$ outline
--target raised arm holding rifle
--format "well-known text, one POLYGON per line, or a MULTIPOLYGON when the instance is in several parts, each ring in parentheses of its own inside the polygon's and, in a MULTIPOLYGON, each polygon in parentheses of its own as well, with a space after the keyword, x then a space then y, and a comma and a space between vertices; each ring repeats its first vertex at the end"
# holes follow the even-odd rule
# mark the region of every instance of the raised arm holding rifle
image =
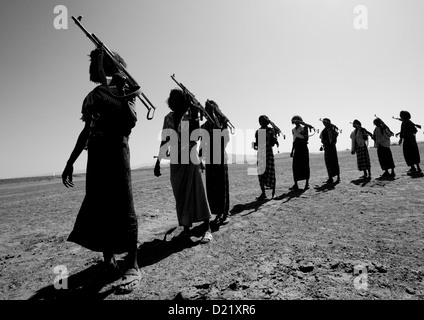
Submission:
MULTIPOLYGON (((117 95, 112 92, 111 93, 114 97, 118 98, 137 97, 141 101, 148 111, 147 115, 147 119, 149 120, 153 119, 155 110, 156 109, 146 96, 141 90, 141 88, 134 78, 132 77, 126 69, 126 65, 122 63, 120 59, 117 58, 116 53, 112 51, 93 33, 88 32, 86 28, 81 24, 82 16, 78 16, 78 18, 71 16, 77 26, 81 29, 86 36, 93 42, 97 49, 99 49, 101 53, 107 55, 109 59, 114 63, 120 74, 127 88, 127 92, 121 95, 117 95)), ((103 85, 107 85, 105 74, 100 70, 103 85)))
POLYGON ((200 116, 199 120, 203 120, 203 116, 206 116, 207 120, 211 122, 213 124, 218 127, 219 125, 208 113, 202 105, 195 97, 195 95, 188 90, 182 83, 178 82, 175 78, 175 74, 174 74, 172 75, 171 76, 172 80, 179 86, 187 97, 187 98, 190 102, 192 106, 193 107, 197 109, 196 114, 197 112, 200 116))

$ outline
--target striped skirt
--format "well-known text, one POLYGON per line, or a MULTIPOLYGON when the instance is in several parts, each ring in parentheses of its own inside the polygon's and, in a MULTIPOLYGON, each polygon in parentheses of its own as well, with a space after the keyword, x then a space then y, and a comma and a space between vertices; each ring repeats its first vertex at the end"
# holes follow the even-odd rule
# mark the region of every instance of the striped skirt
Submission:
POLYGON ((258 176, 260 184, 269 189, 275 190, 276 181, 275 174, 275 168, 274 155, 271 147, 267 145, 265 153, 263 150, 259 149, 258 154, 258 176))
POLYGON ((369 154, 367 145, 363 147, 357 147, 356 151, 357 157, 357 166, 359 171, 362 171, 367 170, 371 168, 369 154))

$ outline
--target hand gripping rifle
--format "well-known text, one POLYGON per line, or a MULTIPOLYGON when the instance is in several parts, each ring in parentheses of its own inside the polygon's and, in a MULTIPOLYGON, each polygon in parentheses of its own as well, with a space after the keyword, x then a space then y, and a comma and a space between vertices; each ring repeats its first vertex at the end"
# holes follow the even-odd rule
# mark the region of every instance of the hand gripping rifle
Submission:
POLYGON ((192 105, 193 106, 197 108, 200 112, 201 121, 203 116, 204 114, 210 122, 216 126, 218 126, 211 116, 207 113, 205 109, 195 97, 182 83, 178 82, 175 78, 175 74, 174 73, 171 77, 183 91, 186 94, 190 97, 190 101, 192 105))
POLYGON ((132 93, 124 95, 125 96, 120 96, 121 98, 130 96, 136 94, 137 96, 147 109, 148 111, 147 115, 147 119, 149 120, 153 119, 155 110, 156 109, 142 91, 141 93, 140 87, 136 81, 129 73, 123 65, 116 59, 115 55, 107 46, 103 44, 97 36, 93 33, 89 33, 81 23, 82 17, 81 14, 78 18, 72 17, 75 23, 84 33, 95 45, 99 49, 104 51, 111 59, 119 70, 123 72, 127 78, 127 82, 134 91, 132 93))

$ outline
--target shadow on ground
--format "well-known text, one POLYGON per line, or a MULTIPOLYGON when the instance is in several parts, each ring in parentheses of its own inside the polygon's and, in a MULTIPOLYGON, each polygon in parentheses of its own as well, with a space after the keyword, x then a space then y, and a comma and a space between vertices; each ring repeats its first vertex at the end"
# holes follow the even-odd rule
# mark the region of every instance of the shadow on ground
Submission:
POLYGON ((274 198, 274 200, 286 200, 282 202, 285 203, 286 203, 294 198, 297 198, 301 196, 306 190, 302 189, 298 189, 298 190, 291 191, 287 193, 285 193, 279 196, 274 198))
POLYGON ((240 204, 234 205, 234 206, 230 211, 231 215, 241 214, 241 213, 245 211, 250 210, 249 212, 243 214, 243 216, 248 215, 252 213, 257 211, 262 205, 271 200, 272 199, 266 199, 262 200, 258 200, 248 203, 244 204, 240 204))
MULTIPOLYGON (((119 294, 118 287, 119 283, 112 284, 121 278, 122 274, 117 274, 111 277, 105 277, 102 272, 103 268, 102 262, 99 262, 61 281, 66 281, 67 289, 57 289, 52 285, 41 288, 28 300, 102 300, 111 294, 119 294)), ((174 237, 167 241, 167 235, 171 234, 176 228, 173 228, 166 232, 163 239, 154 239, 153 241, 142 243, 138 248, 138 262, 140 269, 147 266, 152 265, 179 251, 198 245, 200 241, 192 241, 190 237, 184 238, 174 237)), ((204 226, 200 225, 193 228, 191 234, 193 236, 199 236, 204 233, 204 226)), ((124 270, 125 260, 118 260, 117 263, 121 270, 124 270)), ((65 283, 59 282, 63 285, 65 283)))
POLYGON ((327 192, 335 189, 335 186, 341 182, 339 180, 338 182, 328 183, 327 182, 325 183, 320 186, 315 186, 314 189, 318 192, 327 192))
POLYGON ((369 178, 358 178, 360 179, 353 180, 350 182, 356 185, 360 185, 362 187, 366 186, 367 184, 371 182, 371 179, 369 178))

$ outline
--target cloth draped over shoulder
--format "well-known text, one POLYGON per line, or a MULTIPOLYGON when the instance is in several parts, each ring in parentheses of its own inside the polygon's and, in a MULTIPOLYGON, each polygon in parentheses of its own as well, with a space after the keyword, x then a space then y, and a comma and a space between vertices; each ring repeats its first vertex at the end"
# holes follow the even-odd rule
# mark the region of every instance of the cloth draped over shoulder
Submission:
POLYGON ((324 148, 331 145, 335 145, 337 142, 338 133, 334 127, 327 128, 327 127, 321 131, 320 136, 321 141, 324 147, 324 148))
POLYGON ((373 134, 374 140, 374 146, 378 148, 380 146, 386 147, 386 148, 390 147, 390 137, 394 135, 393 134, 387 127, 383 128, 377 127, 374 130, 373 134))
POLYGON ((118 254, 128 252, 130 248, 137 244, 138 226, 137 218, 134 208, 131 179, 130 154, 128 140, 131 130, 135 126, 134 114, 130 109, 130 105, 134 106, 132 101, 118 99, 111 94, 105 86, 98 86, 85 98, 82 109, 82 120, 90 124, 90 134, 88 142, 88 155, 86 175, 86 194, 76 219, 73 230, 68 237, 68 241, 74 242, 94 251, 118 254))
POLYGON ((176 203, 177 218, 180 226, 191 227, 193 223, 207 220, 211 218, 211 213, 204 186, 201 174, 199 160, 197 152, 190 152, 197 145, 196 141, 185 142, 181 135, 189 134, 190 130, 189 126, 191 121, 190 121, 188 113, 184 114, 180 122, 176 124, 174 112, 170 112, 164 119, 163 130, 173 130, 178 137, 178 143, 171 143, 169 147, 171 160, 170 169, 170 179, 176 203), (179 158, 183 159, 188 156, 190 159, 188 163, 180 163, 180 159, 176 162, 172 160, 176 152, 180 154, 179 158))

